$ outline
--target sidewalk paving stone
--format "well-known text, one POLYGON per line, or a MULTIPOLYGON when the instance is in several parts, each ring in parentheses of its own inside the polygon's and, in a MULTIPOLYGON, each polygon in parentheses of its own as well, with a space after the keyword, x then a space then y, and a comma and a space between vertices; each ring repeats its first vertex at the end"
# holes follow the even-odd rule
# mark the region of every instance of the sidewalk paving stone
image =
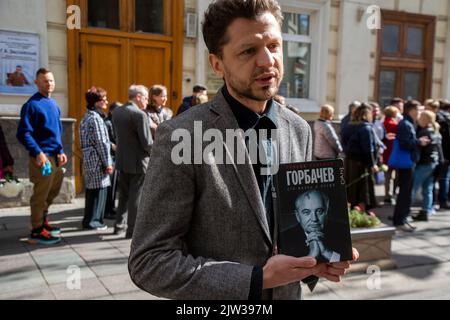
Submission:
MULTIPOLYGON (((8 292, 4 292, 0 293, 0 300, 55 300, 56 298, 53 293, 47 285, 41 286, 34 286, 31 288, 27 288, 8 292)), ((1 288, 1 283, 0 286, 1 288)))
POLYGON ((57 300, 74 300, 91 299, 111 295, 97 278, 93 278, 88 280, 84 279, 81 280, 81 287, 78 291, 78 289, 71 290, 67 287, 67 283, 62 283, 51 285, 50 284, 50 288, 55 296, 57 300))
POLYGON ((102 283, 105 288, 110 292, 115 295, 120 294, 127 293, 141 290, 136 286, 135 286, 131 279, 129 274, 127 273, 125 274, 115 275, 100 277, 99 279, 102 283))
POLYGON ((33 257, 46 280, 50 284, 65 283, 69 274, 68 269, 69 267, 74 266, 80 268, 81 276, 82 279, 96 278, 95 274, 91 271, 81 257, 77 253, 70 249, 62 249, 51 253, 53 254, 38 252, 32 252, 33 257))

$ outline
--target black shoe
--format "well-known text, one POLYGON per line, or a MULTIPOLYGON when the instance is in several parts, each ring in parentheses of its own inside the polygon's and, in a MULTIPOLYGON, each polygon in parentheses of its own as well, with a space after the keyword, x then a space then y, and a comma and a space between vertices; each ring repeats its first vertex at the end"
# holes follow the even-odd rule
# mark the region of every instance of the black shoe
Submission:
POLYGON ((114 234, 117 235, 123 235, 125 234, 127 230, 125 228, 121 228, 116 226, 114 228, 114 234))
POLYGON ((450 203, 447 201, 448 202, 444 202, 440 203, 439 211, 440 210, 446 210, 450 209, 450 203))
POLYGON ((46 228, 42 227, 40 228, 36 228, 31 231, 29 242, 33 244, 37 244, 50 245, 59 243, 62 239, 59 237, 54 237, 48 232, 46 228))
POLYGON ((412 217, 414 221, 428 221, 428 215, 426 211, 421 210, 416 216, 412 216, 412 217))
POLYGON ((105 213, 104 218, 104 219, 111 220, 115 220, 116 218, 116 213, 114 212, 109 212, 111 213, 105 213))

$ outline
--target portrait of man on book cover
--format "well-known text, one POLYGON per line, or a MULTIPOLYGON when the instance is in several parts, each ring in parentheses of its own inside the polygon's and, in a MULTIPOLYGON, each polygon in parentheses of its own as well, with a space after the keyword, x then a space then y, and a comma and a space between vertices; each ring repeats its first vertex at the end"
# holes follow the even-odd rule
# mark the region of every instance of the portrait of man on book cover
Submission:
POLYGON ((340 227, 338 221, 332 217, 331 211, 330 198, 324 192, 317 190, 309 190, 295 197, 293 208, 295 219, 296 220, 291 227, 283 231, 282 240, 282 246, 291 254, 295 256, 310 256, 314 257, 321 262, 338 262, 342 260, 342 252, 346 252, 345 248, 346 246, 343 242, 344 239, 339 239, 336 235, 343 234, 339 231, 340 227))

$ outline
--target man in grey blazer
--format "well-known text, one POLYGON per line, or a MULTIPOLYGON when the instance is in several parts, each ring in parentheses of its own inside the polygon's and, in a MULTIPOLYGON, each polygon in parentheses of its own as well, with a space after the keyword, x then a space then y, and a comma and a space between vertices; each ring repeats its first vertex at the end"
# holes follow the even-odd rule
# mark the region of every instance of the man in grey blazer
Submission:
POLYGON ((154 145, 146 178, 129 260, 129 271, 132 279, 137 286, 155 295, 173 299, 297 299, 301 297, 300 281, 306 281, 312 289, 319 276, 338 282, 350 263, 318 264, 313 257, 291 257, 277 254, 276 222, 272 208, 271 176, 262 174, 264 163, 261 159, 251 162, 251 143, 246 140, 242 132, 277 132, 263 141, 279 150, 279 161, 284 163, 311 160, 311 131, 305 120, 273 101, 283 75, 283 63, 281 29, 282 15, 276 0, 218 0, 211 4, 205 14, 203 34, 210 53, 209 62, 215 73, 224 79, 225 85, 210 103, 194 107, 172 120, 161 125, 154 145), (231 146, 226 139, 219 141, 231 131, 238 133, 231 146), (221 147, 212 152, 209 148, 213 135, 221 147), (245 150, 245 162, 238 158, 241 149, 245 150), (199 135, 198 126, 206 136, 199 135))
POLYGON ((114 115, 113 122, 116 132, 117 140, 116 163, 116 168, 119 172, 119 187, 120 193, 114 233, 119 234, 126 232, 126 238, 131 238, 133 233, 137 210, 141 195, 146 171, 148 166, 150 150, 153 143, 148 118, 144 110, 148 103, 149 94, 147 87, 140 85, 132 85, 129 89, 129 103, 115 110, 114 115))

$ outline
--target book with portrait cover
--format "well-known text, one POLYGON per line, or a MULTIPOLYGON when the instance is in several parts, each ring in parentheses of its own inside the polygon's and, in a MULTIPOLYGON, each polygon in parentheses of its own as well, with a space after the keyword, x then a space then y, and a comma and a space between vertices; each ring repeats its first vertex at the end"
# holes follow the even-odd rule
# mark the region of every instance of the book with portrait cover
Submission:
POLYGON ((314 256, 318 262, 329 262, 348 261, 352 260, 352 247, 349 222, 343 161, 339 159, 334 160, 314 161, 302 163, 280 164, 278 172, 275 176, 273 194, 278 243, 278 253, 297 257, 314 256))

